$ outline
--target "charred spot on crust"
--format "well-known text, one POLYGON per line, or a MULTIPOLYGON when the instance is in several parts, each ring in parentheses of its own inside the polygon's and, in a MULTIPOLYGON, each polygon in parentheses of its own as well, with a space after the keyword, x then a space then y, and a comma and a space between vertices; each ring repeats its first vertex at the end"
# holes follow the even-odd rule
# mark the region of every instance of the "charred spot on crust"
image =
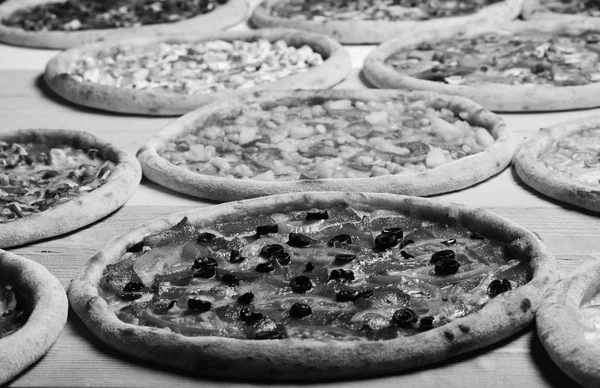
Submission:
POLYGON ((454 334, 450 331, 445 331, 444 333, 444 337, 448 340, 450 341, 454 340, 454 334))
POLYGON ((135 329, 130 328, 126 328, 122 330, 121 329, 120 333, 122 336, 127 337, 133 337, 136 335, 135 330, 135 329))
POLYGON ((85 304, 85 309, 86 311, 90 311, 93 307, 93 305, 98 297, 93 297, 89 299, 88 300, 85 304))
POLYGON ((523 313, 525 313, 532 308, 532 304, 530 300, 531 299, 526 298, 521 302, 520 308, 523 313))
POLYGON ((470 327, 465 325, 458 325, 459 328, 461 332, 465 333, 466 334, 470 332, 470 327))

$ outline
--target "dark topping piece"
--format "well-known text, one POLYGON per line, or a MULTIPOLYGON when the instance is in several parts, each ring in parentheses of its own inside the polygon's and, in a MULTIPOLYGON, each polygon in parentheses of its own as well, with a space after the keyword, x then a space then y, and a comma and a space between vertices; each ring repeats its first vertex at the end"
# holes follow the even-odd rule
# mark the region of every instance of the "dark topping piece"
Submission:
POLYGON ((238 286, 239 284, 239 280, 234 275, 229 273, 226 273, 222 275, 221 280, 229 286, 238 286))
POLYGON ((341 302, 354 302, 360 297, 360 293, 358 291, 352 290, 341 290, 336 292, 336 301, 341 302))
POLYGON ((314 270, 315 269, 315 265, 311 262, 306 263, 305 272, 310 272, 314 270))
POLYGON ((309 237, 301 234, 295 233, 290 233, 289 235, 289 239, 287 243, 289 245, 293 247, 306 247, 310 245, 310 241, 311 241, 309 237))
POLYGON ((348 263, 356 259, 356 256, 352 254, 338 254, 335 256, 335 260, 340 263, 348 263))
POLYGON ((352 244, 352 239, 350 235, 346 234, 341 234, 333 237, 328 241, 328 246, 335 246, 341 244, 352 244))
POLYGON ((305 276, 298 276, 290 280, 290 286, 293 291, 299 293, 304 293, 312 289, 312 283, 309 277, 305 276))
POLYGON ((244 322, 248 324, 252 324, 259 321, 263 318, 263 314, 252 311, 247 307, 243 307, 240 311, 240 319, 244 322))
POLYGON ((290 309, 289 314, 292 318, 302 318, 308 316, 312 313, 312 309, 311 308, 308 304, 304 303, 297 302, 292 305, 290 309))
POLYGON ((403 258, 406 259, 414 258, 414 255, 410 254, 403 250, 400 253, 403 258))
POLYGON ((233 263, 239 263, 247 259, 241 255, 240 251, 236 249, 235 249, 231 251, 230 256, 230 262, 233 263))
POLYGON ((410 328, 413 324, 417 322, 418 318, 416 314, 412 309, 408 308, 404 308, 396 311, 393 315, 392 320, 397 326, 405 328, 410 328))
POLYGON ((426 317, 421 317, 419 324, 421 330, 429 330, 433 328, 433 324, 434 318, 433 316, 424 316, 426 317))
POLYGON ((289 264, 291 260, 289 253, 285 252, 281 252, 281 253, 274 254, 271 259, 275 259, 280 265, 284 266, 289 264))
POLYGON ((173 308, 177 303, 175 300, 171 300, 168 304, 167 306, 167 310, 169 310, 173 308))
POLYGON ((284 248, 282 245, 276 244, 270 244, 263 246, 260 252, 261 257, 270 258, 275 254, 284 252, 284 248))
POLYGON ((397 245, 398 243, 398 238, 397 238, 392 234, 383 233, 375 237, 375 248, 380 251, 382 251, 388 249, 397 245))
POLYGON ((275 267, 273 263, 269 262, 262 262, 264 263, 259 263, 255 268, 256 271, 259 272, 263 273, 267 273, 275 271, 275 267))
POLYGON ((270 233, 278 233, 279 228, 277 224, 273 224, 271 225, 266 225, 258 226, 256 229, 256 237, 258 237, 269 234, 270 233))
POLYGON ((255 333, 254 338, 254 339, 261 340, 279 339, 283 338, 283 336, 280 331, 276 330, 272 330, 272 331, 261 332, 255 333))
POLYGON ((193 272, 193 277, 200 278, 211 279, 215 277, 216 275, 216 268, 214 267, 204 266, 206 267, 201 267, 193 272))
POLYGON ((141 241, 129 247, 126 251, 131 253, 135 253, 142 252, 143 244, 143 242, 141 241))
POLYGON ((217 261, 214 258, 210 257, 201 257, 194 260, 194 262, 193 267, 197 269, 205 267, 217 267, 218 265, 217 261))
POLYGON ((329 278, 329 280, 354 280, 355 278, 354 274, 352 270, 336 269, 335 269, 331 271, 329 278))
POLYGON ((128 292, 134 292, 142 290, 145 287, 143 283, 136 281, 130 281, 124 286, 123 291, 128 292))
POLYGON ((241 304, 251 304, 254 299, 254 294, 251 292, 247 292, 242 295, 238 297, 237 301, 241 304))
POLYGON ((204 312, 209 311, 212 307, 212 306, 211 302, 199 299, 194 298, 190 298, 188 301, 188 309, 190 310, 194 310, 204 312))
POLYGON ((359 293, 359 297, 362 298, 370 298, 372 295, 373 297, 374 291, 372 290, 364 290, 359 293))
POLYGON ((405 247, 410 244, 414 244, 415 242, 415 241, 410 239, 406 239, 401 242, 400 247, 401 249, 405 247))
POLYGON ((327 211, 325 210, 322 211, 310 212, 309 211, 306 215, 306 220, 324 220, 329 218, 329 215, 327 211))
POLYGON ((448 275, 457 273, 460 267, 460 263, 453 259, 443 259, 438 261, 435 265, 435 275, 448 275))
POLYGON ((452 250, 442 250, 432 254, 431 259, 431 264, 435 264, 439 261, 443 259, 455 259, 456 256, 454 251, 452 250))
POLYGON ((481 240, 485 239, 485 236, 477 232, 471 232, 470 236, 468 236, 472 239, 476 239, 481 240))
POLYGON ((498 280, 500 279, 494 279, 488 286, 487 293, 492 298, 500 294, 511 290, 512 288, 510 281, 506 279, 498 280))
POLYGON ((216 235, 212 233, 206 232, 202 232, 204 233, 200 233, 197 239, 197 243, 201 244, 209 242, 215 239, 216 237, 216 235))
POLYGON ((441 242, 443 244, 447 246, 449 246, 453 245, 457 243, 457 240, 455 239, 447 239, 449 240, 445 240, 441 242))
POLYGON ((396 239, 401 240, 403 237, 403 231, 401 228, 395 227, 393 228, 385 228, 380 232, 383 234, 388 234, 393 235, 396 239))
POLYGON ((152 248, 181 244, 197 238, 197 233, 196 228, 190 224, 187 217, 184 217, 178 224, 171 228, 162 232, 149 236, 143 238, 143 245, 152 248))

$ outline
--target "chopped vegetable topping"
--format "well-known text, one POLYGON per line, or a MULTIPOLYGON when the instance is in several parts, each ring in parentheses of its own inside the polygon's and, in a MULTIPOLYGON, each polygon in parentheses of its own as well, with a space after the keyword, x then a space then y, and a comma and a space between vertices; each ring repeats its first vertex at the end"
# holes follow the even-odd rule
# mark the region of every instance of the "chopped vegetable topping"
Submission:
POLYGON ((0 338, 8 335, 14 332, 24 325, 27 318, 25 311, 23 311, 19 304, 13 287, 8 285, 0 285, 0 338))

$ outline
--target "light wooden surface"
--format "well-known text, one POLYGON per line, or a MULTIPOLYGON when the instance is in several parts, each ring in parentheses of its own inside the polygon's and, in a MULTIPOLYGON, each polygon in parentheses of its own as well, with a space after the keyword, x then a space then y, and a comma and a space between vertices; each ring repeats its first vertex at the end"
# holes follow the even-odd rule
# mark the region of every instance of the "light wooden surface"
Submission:
MULTIPOLYGON (((80 108, 60 100, 47 91, 38 78, 46 62, 55 52, 0 46, 0 131, 28 127, 69 128, 89 131, 133 153, 147 140, 172 119, 135 117, 111 114, 80 108)), ((121 355, 101 344, 71 312, 65 329, 48 355, 12 382, 10 387, 81 387, 163 387, 167 386, 252 387, 261 385, 241 382, 224 382, 206 380, 141 362, 121 355)), ((597 216, 547 199, 523 185, 511 168, 492 178, 464 191, 437 196, 440 200, 458 202, 484 208, 510 219, 539 234, 559 260, 561 270, 565 273, 584 262, 600 256, 600 224, 597 216)), ((462 387, 475 386, 498 387, 559 387, 576 386, 550 360, 533 330, 530 329, 490 348, 452 359, 445 363, 399 375, 359 381, 319 384, 315 386, 357 387, 361 386, 388 387, 462 387)), ((138 224, 174 212, 212 204, 163 189, 145 180, 125 207, 110 216, 86 228, 62 237, 13 249, 15 253, 31 258, 47 266, 67 287, 70 280, 91 255, 110 240, 138 224)), ((502 115, 509 126, 520 139, 530 136, 541 127, 563 121, 599 114, 600 109, 542 114, 522 114, 502 115)), ((350 49, 356 71, 340 87, 364 87, 357 72, 371 47, 358 46, 350 49)))

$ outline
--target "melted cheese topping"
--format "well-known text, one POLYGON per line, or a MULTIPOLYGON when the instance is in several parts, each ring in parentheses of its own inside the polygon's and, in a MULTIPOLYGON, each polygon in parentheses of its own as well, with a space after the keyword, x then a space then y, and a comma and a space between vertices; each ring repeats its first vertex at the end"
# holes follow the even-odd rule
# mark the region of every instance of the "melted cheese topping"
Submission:
POLYGON ((0 285, 0 338, 8 335, 19 329, 24 323, 26 319, 25 313, 19 308, 15 292, 11 286, 4 285, 0 285))

